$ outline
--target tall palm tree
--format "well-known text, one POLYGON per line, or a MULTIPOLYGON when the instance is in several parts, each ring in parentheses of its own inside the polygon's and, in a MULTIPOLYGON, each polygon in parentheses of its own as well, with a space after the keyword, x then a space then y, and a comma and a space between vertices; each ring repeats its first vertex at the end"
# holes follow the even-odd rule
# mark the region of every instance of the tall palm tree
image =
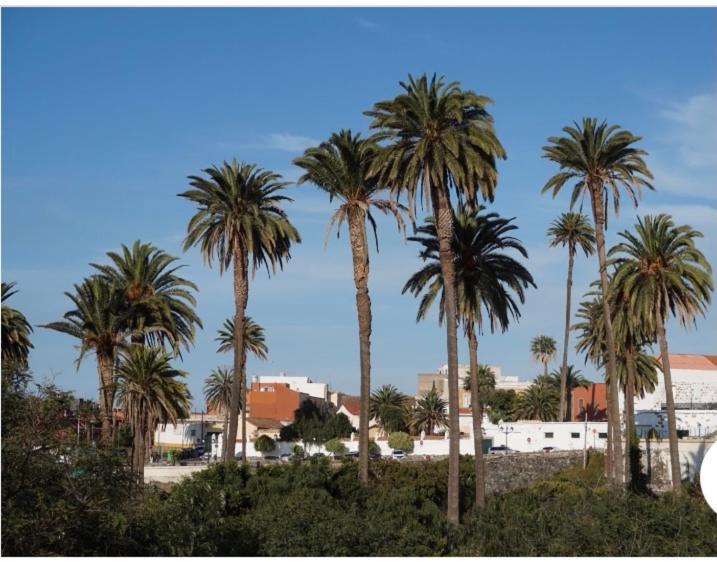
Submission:
POLYGON ((561 245, 568 248, 568 269, 566 287, 566 311, 561 372, 560 393, 560 406, 559 419, 564 422, 571 404, 567 400, 567 388, 566 384, 571 308, 571 297, 574 260, 578 248, 582 249, 586 257, 593 255, 595 242, 594 230, 588 221, 587 217, 581 213, 567 212, 560 215, 551 225, 547 232, 551 247, 561 245))
POLYGON ((30 341, 29 337, 33 330, 26 318, 21 312, 11 307, 7 306, 6 300, 16 293, 13 289, 17 283, 10 283, 2 282, 1 287, 2 292, 1 297, 2 302, 1 311, 2 339, 2 360, 3 364, 13 363, 23 367, 27 367, 30 349, 34 347, 30 341))
POLYGON ((369 127, 378 129, 377 140, 389 142, 370 167, 379 177, 382 184, 388 185, 396 195, 406 192, 411 211, 415 214, 415 204, 417 197, 432 211, 438 233, 442 275, 446 282, 445 308, 447 347, 449 411, 449 453, 447 515, 449 522, 455 525, 459 524, 459 442, 457 324, 454 259, 451 245, 453 236, 451 190, 459 201, 466 200, 469 205, 476 206, 478 193, 485 199, 493 200, 497 184, 496 159, 505 158, 505 152, 495 133, 492 117, 485 108, 493 101, 470 90, 463 90, 457 82, 446 83, 435 75, 429 80, 425 74, 416 79, 409 75, 408 83, 399 82, 404 91, 393 99, 376 103, 372 110, 364 113, 373 119, 369 127))
POLYGON ((558 413, 559 403, 559 394, 557 389, 553 385, 540 381, 530 385, 529 387, 521 392, 518 397, 518 401, 515 413, 518 419, 522 419, 546 421, 552 421, 556 419, 558 413))
POLYGON ((531 340, 531 347, 530 349, 533 360, 542 363, 544 367, 544 377, 548 377, 548 363, 556 357, 556 343, 553 338, 545 335, 539 335, 531 340))
MULTIPOLYGON (((266 360, 268 353, 268 348, 265 342, 264 329, 249 316, 245 316, 242 363, 245 371, 241 376, 241 382, 242 388, 246 388, 246 369, 247 351, 260 360, 266 360)), ((224 321, 223 327, 218 332, 218 337, 214 339, 220 344, 217 351, 222 353, 233 351, 236 340, 234 329, 235 324, 233 319, 230 318, 224 321)), ((246 408, 244 407, 246 398, 245 394, 240 399, 242 438, 242 451, 246 450, 246 408)), ((226 416, 230 415, 227 409, 226 416)), ((226 430, 224 437, 226 440, 226 430)))
POLYGON ((380 428, 385 434, 402 429, 405 425, 405 421, 407 417, 407 412, 408 397, 402 393, 393 385, 389 384, 380 387, 372 393, 370 400, 369 417, 376 420, 380 428))
POLYGON ((557 419, 560 421, 572 421, 572 401, 573 391, 578 388, 588 388, 590 385, 590 381, 586 379, 574 365, 568 365, 566 369, 556 370, 552 371, 549 375, 550 382, 560 393, 565 385, 566 401, 567 403, 565 417, 557 419))
MULTIPOLYGON (((506 330, 511 318, 518 319, 521 315, 513 292, 521 304, 525 301, 524 289, 531 285, 535 286, 531 274, 517 261, 506 252, 512 250, 527 258, 527 253, 519 240, 508 234, 517 228, 510 219, 503 218, 495 213, 482 214, 483 207, 471 210, 460 208, 454 219, 454 234, 452 247, 454 258, 458 315, 463 324, 469 347, 471 379, 478 376, 477 333, 483 334, 484 319, 492 332, 496 329, 506 330)), ((424 293, 419 305, 417 322, 424 318, 436 298, 440 293, 439 322, 445 317, 445 296, 438 236, 433 218, 428 217, 425 225, 417 229, 418 236, 408 238, 419 243, 423 246, 419 256, 428 263, 408 280, 403 289, 417 296, 424 293)), ((482 416, 480 412, 480 392, 472 392, 471 397, 475 454, 474 458, 476 473, 476 505, 484 506, 484 468, 482 454, 482 416)))
MULTIPOLYGON (((265 265, 268 275, 290 258, 290 244, 300 242, 300 237, 280 204, 292 200, 281 194, 287 184, 281 181, 279 175, 246 163, 238 164, 235 160, 220 167, 208 168, 202 171, 209 177, 189 176, 191 188, 178 195, 195 203, 199 208, 188 224, 184 247, 185 251, 196 244, 200 247, 205 262, 211 266, 214 257, 218 260, 220 273, 233 265, 233 275, 235 310, 234 382, 227 440, 229 445, 225 451, 225 462, 233 462, 237 430, 240 400, 245 403, 246 385, 241 379, 244 368, 243 361, 245 312, 248 301, 250 265, 253 272, 265 265)), ((246 464, 246 448, 242 452, 242 462, 246 464)))
POLYGON ((203 327, 195 311, 196 301, 192 291, 198 291, 197 285, 177 275, 177 271, 183 266, 175 265, 178 259, 149 243, 143 243, 138 240, 133 243, 131 249, 123 244, 121 252, 108 252, 107 256, 113 261, 111 265, 91 264, 107 282, 115 285, 123 294, 126 300, 129 328, 137 333, 132 340, 136 343, 163 344, 168 343, 175 353, 179 352, 180 345, 186 348, 194 341, 195 326, 203 327), (147 326, 161 327, 161 331, 151 332, 144 332, 147 326))
MULTIPOLYGON (((544 157, 558 164, 561 170, 547 181, 541 192, 551 191, 554 198, 568 182, 575 181, 571 198, 571 207, 586 194, 589 196, 593 217, 599 266, 601 289, 604 296, 608 291, 604 230, 607 226, 609 196, 611 192, 615 213, 619 211, 620 188, 624 189, 636 207, 641 188, 654 189, 649 182, 653 177, 643 158, 647 153, 633 145, 641 139, 616 125, 608 126, 606 122, 599 123, 596 118, 583 118, 581 125, 563 127, 564 137, 549 137, 547 146, 543 147, 544 157)), ((619 398, 615 375, 617 366, 614 336, 610 317, 608 300, 603 299, 607 356, 608 378, 613 382, 608 384, 608 448, 606 474, 620 485, 624 482, 623 453, 619 423, 619 398)))
POLYGON ((436 392, 435 385, 430 391, 424 392, 422 396, 418 399, 411 413, 411 418, 410 425, 412 430, 417 433, 424 431, 428 434, 433 434, 435 429, 440 429, 446 426, 447 418, 447 402, 436 392))
POLYGON ((361 138, 360 134, 353 135, 350 130, 341 130, 316 147, 309 148, 293 163, 306 171, 298 180, 299 185, 309 181, 328 194, 330 201, 338 198, 340 205, 331 217, 326 234, 336 225, 338 237, 342 222, 347 222, 352 255, 359 337, 361 381, 360 387, 359 438, 359 475, 362 482, 368 483, 368 419, 370 396, 370 342, 372 318, 370 297, 368 287, 369 265, 369 247, 366 232, 366 221, 371 225, 378 250, 377 228, 370 210, 374 209, 386 214, 392 214, 397 220, 399 229, 403 231, 403 223, 400 213, 401 206, 392 201, 380 198, 382 187, 375 176, 370 178, 368 171, 379 149, 375 141, 361 138))
POLYGON ((170 356, 162 350, 134 344, 121 354, 117 370, 117 398, 124 410, 133 432, 132 462, 133 468, 142 483, 147 449, 151 444, 152 434, 159 422, 176 424, 177 420, 188 417, 191 395, 186 384, 178 380, 186 376, 185 372, 174 369, 170 363, 170 356))
POLYGON ((704 236, 689 225, 676 226, 669 215, 660 214, 656 216, 647 215, 635 225, 635 233, 624 231, 618 234, 624 240, 611 249, 610 254, 616 264, 615 283, 624 289, 629 298, 629 309, 634 317, 645 320, 655 327, 665 385, 673 489, 679 492, 681 481, 673 390, 665 323, 670 316, 675 316, 684 328, 695 323, 698 314, 704 315, 710 302, 713 285, 710 266, 705 257, 695 244, 695 239, 704 236))
MULTIPOLYGON (((234 375, 230 368, 226 367, 218 367, 212 371, 205 381, 204 388, 204 394, 207 405, 219 413, 223 414, 224 418, 222 437, 222 442, 225 448, 227 447, 226 438, 229 419, 229 414, 231 403, 231 392, 234 375)), ((239 406, 243 409, 243 404, 239 406)))
POLYGON ((113 429, 111 423, 115 392, 114 365, 118 352, 127 346, 126 339, 135 333, 128 329, 128 320, 127 311, 124 306, 122 293, 99 276, 91 276, 78 285, 74 285, 75 293, 66 292, 65 295, 72 301, 74 308, 64 314, 64 320, 40 326, 70 335, 80 340, 79 353, 76 363, 78 369, 87 352, 95 352, 99 378, 99 402, 101 411, 102 431, 102 440, 107 443, 111 441, 113 429))

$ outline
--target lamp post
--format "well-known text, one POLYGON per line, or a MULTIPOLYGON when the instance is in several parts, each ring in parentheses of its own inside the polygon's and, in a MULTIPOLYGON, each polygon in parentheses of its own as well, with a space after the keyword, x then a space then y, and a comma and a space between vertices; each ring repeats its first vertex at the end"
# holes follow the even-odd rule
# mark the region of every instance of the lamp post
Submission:
POLYGON ((514 432, 514 427, 512 426, 505 426, 501 425, 500 424, 499 429, 505 436, 505 443, 506 453, 508 449, 508 436, 509 434, 514 432))

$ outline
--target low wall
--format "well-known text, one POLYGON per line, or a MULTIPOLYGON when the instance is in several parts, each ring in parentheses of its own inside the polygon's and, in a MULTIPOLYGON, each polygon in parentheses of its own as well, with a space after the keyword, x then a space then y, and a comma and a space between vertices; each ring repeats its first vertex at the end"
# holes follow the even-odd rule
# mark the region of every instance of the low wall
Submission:
POLYGON ((491 494, 503 493, 508 491, 525 487, 537 481, 545 479, 563 470, 576 466, 582 466, 583 458, 583 452, 565 452, 544 454, 540 453, 532 453, 508 455, 485 455, 486 493, 491 494))
MULTIPOLYGON (((651 440, 647 441, 643 439, 640 443, 642 468, 648 479, 650 488, 655 492, 663 492, 671 489, 671 469, 669 445, 669 441, 665 439, 658 441, 651 440)), ((703 458, 710 446, 717 446, 714 438, 708 440, 704 439, 678 439, 678 446, 681 474, 681 478, 692 480, 699 474, 703 458)))

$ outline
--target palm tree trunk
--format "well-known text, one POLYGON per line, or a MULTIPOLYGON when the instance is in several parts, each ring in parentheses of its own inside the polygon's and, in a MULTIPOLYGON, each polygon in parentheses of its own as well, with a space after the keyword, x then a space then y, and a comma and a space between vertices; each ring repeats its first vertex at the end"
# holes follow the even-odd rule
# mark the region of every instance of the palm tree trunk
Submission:
POLYGON ((242 354, 242 374, 240 383, 241 383, 241 400, 240 404, 241 412, 241 420, 242 436, 241 440, 242 446, 242 463, 246 464, 247 460, 246 456, 247 438, 246 426, 247 412, 247 387, 246 383, 247 379, 246 372, 246 365, 247 353, 245 347, 242 354))
POLYGON ((475 504, 477 508, 481 508, 485 507, 485 470, 482 447, 482 410, 479 384, 477 374, 478 367, 477 352, 478 344, 475 332, 475 327, 472 322, 467 325, 469 344, 470 377, 471 393, 471 404, 474 446, 475 490, 475 504))
POLYGON ((575 252, 573 243, 569 243, 568 252, 569 256, 568 269, 566 288, 566 309, 564 333, 564 337, 563 356, 561 368, 560 391, 560 407, 559 420, 565 422, 568 410, 567 403, 567 390, 566 386, 567 380, 567 368, 568 356, 571 303, 572 277, 573 277, 574 257, 575 252))
POLYGON ((229 412, 225 405, 224 419, 222 435, 222 441, 223 449, 221 453, 223 459, 225 452, 227 448, 227 432, 229 420, 229 412))
POLYGON ((668 436, 670 448, 670 460, 673 492, 679 493, 681 489, 681 472, 679 460, 678 440, 676 426, 676 417, 668 347, 664 325, 664 321, 661 310, 658 310, 656 322, 657 326, 657 333, 660 350, 667 406, 668 436))
POLYGON ((615 342, 608 298, 608 284, 605 245, 603 226, 604 222, 604 209, 602 199, 602 185, 597 186, 591 185, 590 190, 595 232, 603 306, 603 313, 605 329, 605 336, 608 352, 607 376, 608 380, 608 402, 607 406, 608 422, 608 455, 606 466, 608 477, 620 485, 624 484, 624 467, 622 441, 620 430, 619 396, 617 379, 615 342))
MULTIPOLYGON (((229 425, 227 437, 227 445, 225 449, 224 460, 227 464, 233 462, 237 434, 240 402, 244 386, 242 380, 244 372, 243 359, 245 320, 245 312, 248 300, 248 291, 247 258, 246 251, 240 246, 234 250, 234 277, 233 281, 234 287, 235 310, 234 345, 234 374, 229 415, 229 425)), ((246 465, 245 431, 242 437, 242 463, 246 465)))
POLYGON ((372 318, 371 309, 371 302, 368 289, 369 263, 368 246, 366 238, 365 221, 363 212, 358 209, 350 209, 348 216, 348 221, 353 264, 354 281, 356 289, 356 303, 358 319, 360 352, 360 403, 359 426, 359 480, 364 483, 368 483, 368 447, 369 439, 368 432, 370 397, 370 342, 372 318))
POLYGON ((114 397, 114 382, 112 364, 111 359, 102 354, 97 355, 98 370, 100 381, 99 403, 102 426, 102 442, 105 444, 111 444, 113 435, 112 420, 112 416, 114 397))
MULTIPOLYGON (((460 445, 458 387, 457 319, 456 306, 455 271, 453 245, 453 215, 448 195, 443 187, 430 185, 430 190, 439 244, 439 254, 443 281, 445 321, 447 342, 449 417, 449 457, 447 505, 447 520, 454 525, 458 525, 460 517, 459 496, 459 449, 460 445)), ((430 171, 426 165, 424 168, 423 181, 430 184, 430 171)))
POLYGON ((631 345, 627 345, 625 351, 626 372, 625 389, 625 406, 624 410, 625 420, 625 441, 626 445, 625 466, 626 481, 631 485, 636 484, 635 479, 639 471, 639 459, 638 452, 634 443, 634 389, 636 377, 634 351, 631 345))

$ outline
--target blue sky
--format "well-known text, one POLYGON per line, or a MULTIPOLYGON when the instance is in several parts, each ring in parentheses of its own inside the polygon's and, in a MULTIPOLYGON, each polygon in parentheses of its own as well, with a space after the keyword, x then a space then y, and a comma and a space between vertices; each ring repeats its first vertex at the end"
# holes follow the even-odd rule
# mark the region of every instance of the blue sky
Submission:
MULTIPOLYGON (((564 250, 548 247, 544 230, 568 204, 567 192, 553 201, 539 190, 556 168, 540 158, 545 139, 584 114, 605 118, 643 136, 658 192, 645 194, 637 212, 625 200, 620 218, 609 222, 608 244, 641 213, 666 211, 706 233, 701 249, 717 265, 717 81, 716 70, 717 11, 710 9, 6 9, 2 13, 2 277, 21 289, 11 302, 35 325, 61 318, 70 303, 62 294, 90 272, 89 262, 105 261, 104 253, 141 238, 181 257, 185 276, 199 284, 198 310, 205 327, 182 363, 198 407, 203 380, 213 367, 231 363, 230 356, 216 354, 215 331, 233 310, 230 278, 204 266, 196 249, 183 254, 181 244, 193 207, 175 195, 187 187, 186 176, 233 157, 282 173, 288 181, 299 177, 291 159, 340 128, 366 131, 368 121, 361 112, 399 92, 398 83, 410 73, 435 72, 496 100, 491 109, 509 160, 500 164, 499 192, 491 209, 516 219, 538 289, 529 291, 521 320, 505 334, 485 335, 480 340, 479 361, 501 365, 505 373, 531 379, 541 370, 529 357, 529 340, 539 333, 562 339, 566 258, 564 250)), ((252 282, 248 312, 266 328, 270 355, 268 362, 249 361, 249 375, 285 372, 312 377, 347 392, 358 392, 358 344, 350 254, 346 234, 323 247, 323 234, 333 206, 311 185, 288 188, 295 201, 286 208, 303 238, 286 268, 270 279, 260 271, 252 282)), ((415 244, 406 243, 388 219, 380 221, 380 254, 372 253, 370 286, 373 302, 372 386, 390 382, 412 395, 416 390, 416 373, 436 370, 445 360, 445 338, 434 317, 415 324, 416 300, 399 292, 408 276, 420 265, 415 244)), ((85 396, 96 395, 96 371, 92 357, 75 370, 76 343, 67 336, 36 327, 30 365, 38 378, 50 377, 85 396)), ((671 322, 667 327, 672 352, 717 353, 717 315, 714 306, 690 333, 671 322)), ((574 305, 597 273, 596 261, 577 258, 574 305)), ((599 376, 575 354, 571 357, 590 379, 599 376)), ((461 362, 467 362, 466 346, 460 342, 461 362)))

